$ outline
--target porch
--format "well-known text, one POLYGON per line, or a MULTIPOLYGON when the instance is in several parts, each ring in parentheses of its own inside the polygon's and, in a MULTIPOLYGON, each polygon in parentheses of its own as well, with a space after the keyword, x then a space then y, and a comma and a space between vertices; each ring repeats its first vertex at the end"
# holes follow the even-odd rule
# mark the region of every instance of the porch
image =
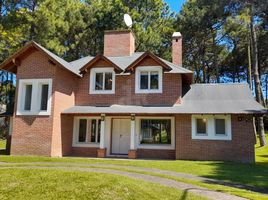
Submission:
POLYGON ((97 157, 102 158, 106 157, 125 158, 135 159, 138 158, 166 159, 175 159, 175 116, 160 115, 152 115, 154 116, 129 114, 130 115, 106 114, 102 114, 66 115, 62 115, 62 124, 68 125, 64 129, 62 125, 62 137, 63 155, 97 157))

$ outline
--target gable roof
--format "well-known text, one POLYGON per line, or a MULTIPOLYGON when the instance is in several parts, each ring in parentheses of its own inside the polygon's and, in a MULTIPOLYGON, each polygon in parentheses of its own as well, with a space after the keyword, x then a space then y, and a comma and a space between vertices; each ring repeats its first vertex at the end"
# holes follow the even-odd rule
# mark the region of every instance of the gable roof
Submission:
POLYGON ((150 57, 151 58, 157 63, 164 68, 168 70, 172 69, 164 62, 156 56, 153 54, 149 52, 146 52, 144 53, 130 64, 125 70, 126 71, 134 71, 132 70, 140 64, 138 63, 141 63, 146 57, 150 57))
POLYGON ((101 54, 98 54, 97 56, 92 59, 87 63, 80 69, 80 73, 84 73, 87 69, 91 67, 97 62, 100 60, 103 60, 107 62, 113 67, 117 70, 120 71, 122 71, 122 69, 115 64, 110 60, 108 58, 101 54))
POLYGON ((34 48, 42 52, 46 55, 48 56, 48 58, 60 66, 77 75, 79 75, 76 70, 76 69, 72 67, 72 65, 66 61, 55 54, 51 52, 37 43, 33 41, 30 42, 22 48, 7 59, 2 63, 0 65, 0 69, 6 70, 5 67, 11 65, 15 66, 18 64, 14 63, 14 60, 18 58, 24 53, 33 48, 34 48))
POLYGON ((142 60, 148 56, 165 68, 170 70, 169 73, 193 74, 193 72, 161 58, 160 58, 149 52, 136 52, 129 56, 110 57, 106 57, 100 54, 94 57, 92 56, 87 56, 71 62, 68 62, 63 59, 45 48, 39 44, 33 41, 31 41, 7 59, 2 63, 0 65, 0 69, 11 71, 10 68, 19 65, 14 61, 22 55, 29 50, 34 48, 42 52, 52 61, 67 70, 73 73, 78 76, 82 76, 79 74, 88 67, 92 66, 96 62, 101 59, 102 59, 108 62, 120 72, 124 72, 132 68, 132 69, 136 67, 142 60))

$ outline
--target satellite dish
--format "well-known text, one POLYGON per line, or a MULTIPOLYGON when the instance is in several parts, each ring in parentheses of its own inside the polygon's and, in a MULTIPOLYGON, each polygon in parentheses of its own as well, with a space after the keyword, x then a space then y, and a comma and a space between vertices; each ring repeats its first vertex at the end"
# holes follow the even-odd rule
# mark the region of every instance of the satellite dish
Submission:
POLYGON ((130 15, 126 14, 124 14, 124 21, 126 25, 130 28, 131 28, 133 23, 131 18, 130 15))

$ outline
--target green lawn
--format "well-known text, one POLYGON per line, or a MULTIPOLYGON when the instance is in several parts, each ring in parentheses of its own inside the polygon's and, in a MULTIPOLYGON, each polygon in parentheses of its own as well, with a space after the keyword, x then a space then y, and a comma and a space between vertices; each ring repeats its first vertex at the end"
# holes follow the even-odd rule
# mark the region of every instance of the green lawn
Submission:
POLYGON ((166 187, 160 185, 124 177, 122 176, 99 173, 90 173, 74 171, 74 172, 67 171, 53 170, 33 169, 29 170, 25 169, 6 169, 0 171, 0 182, 2 183, 0 187, 0 199, 34 199, 47 199, 45 200, 54 199, 92 199, 119 200, 123 199, 130 200, 148 199, 163 200, 184 199, 188 200, 201 199, 206 199, 199 196, 177 190, 172 188, 166 187))
POLYGON ((0 149, 6 149, 6 140, 4 140, 0 139, 0 149))
MULTIPOLYGON (((137 166, 149 168, 154 168, 192 174, 210 178, 228 181, 234 183, 238 183, 256 187, 259 187, 268 189, 268 145, 265 147, 260 147, 257 143, 256 148, 256 164, 246 164, 230 162, 197 161, 192 161, 174 160, 170 161, 164 160, 129 160, 125 159, 121 160, 117 159, 105 159, 83 158, 71 158, 67 157, 63 158, 35 157, 11 156, 0 156, 0 161, 11 162, 9 163, 17 162, 21 163, 28 162, 55 162, 86 163, 95 164, 93 163, 112 164, 123 166, 137 166)), ((198 185, 212 189, 219 190, 252 199, 268 199, 268 197, 262 196, 257 193, 251 193, 253 192, 217 185, 204 183, 195 181, 183 180, 177 180, 198 185)), ((169 177, 163 174, 164 177, 174 179, 174 177, 169 177)), ((267 142, 268 140, 268 134, 267 136, 267 142)))
POLYGON ((266 137, 267 145, 264 147, 260 147, 259 144, 259 140, 257 141, 258 143, 257 143, 255 148, 256 162, 258 163, 262 163, 266 164, 264 163, 268 164, 268 134, 267 132, 266 137))

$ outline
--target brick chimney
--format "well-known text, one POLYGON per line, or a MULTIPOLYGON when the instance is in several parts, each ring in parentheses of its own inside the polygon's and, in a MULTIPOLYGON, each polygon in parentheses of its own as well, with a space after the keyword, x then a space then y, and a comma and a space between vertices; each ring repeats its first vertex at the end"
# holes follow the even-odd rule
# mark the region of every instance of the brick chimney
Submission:
POLYGON ((123 30, 119 31, 115 30, 116 31, 105 31, 104 38, 104 56, 109 56, 113 57, 118 56, 131 56, 135 51, 135 40, 134 35, 131 30, 123 30))
POLYGON ((180 32, 174 32, 172 36, 172 62, 177 65, 182 66, 182 36, 180 32))

